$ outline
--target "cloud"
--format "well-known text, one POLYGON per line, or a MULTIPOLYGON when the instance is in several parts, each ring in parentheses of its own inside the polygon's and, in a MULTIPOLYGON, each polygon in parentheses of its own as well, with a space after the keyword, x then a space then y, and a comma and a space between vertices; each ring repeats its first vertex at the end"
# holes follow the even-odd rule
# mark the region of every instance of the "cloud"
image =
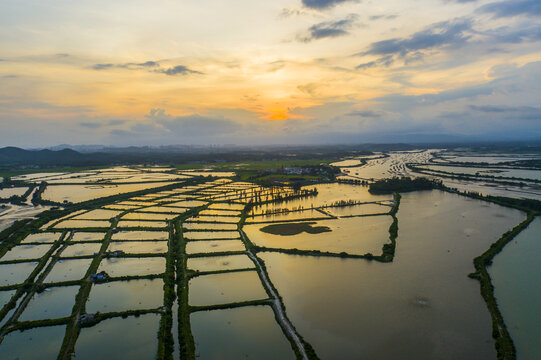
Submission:
POLYGON ((97 70, 103 70, 112 68, 117 66, 114 64, 108 63, 106 64, 96 64, 92 66, 92 69, 97 70))
POLYGON ((399 16, 397 15, 372 15, 371 17, 370 15, 368 19, 371 21, 382 20, 390 20, 395 19, 399 16))
POLYGON ((100 121, 83 121, 78 123, 79 126, 91 129, 96 129, 109 126, 114 126, 121 125, 127 122, 125 121, 127 120, 109 120, 103 119, 100 121))
POLYGON ((233 120, 221 117, 213 117, 203 116, 196 114, 184 116, 173 116, 168 114, 162 109, 152 109, 146 118, 154 124, 158 124, 166 131, 180 137, 198 137, 203 138, 218 137, 231 134, 241 130, 242 126, 237 122, 233 120))
POLYGON ((459 46, 465 44, 470 37, 467 33, 471 30, 472 24, 470 20, 464 19, 459 19, 452 21, 447 21, 434 24, 418 32, 407 38, 395 38, 376 42, 371 44, 367 50, 358 54, 362 56, 367 55, 396 55, 404 57, 411 53, 447 46, 459 46))
POLYGON ((303 7, 304 6, 308 8, 321 10, 328 9, 343 3, 353 1, 355 0, 302 0, 303 7))
POLYGON ((101 70, 106 70, 114 68, 126 69, 131 70, 141 70, 141 69, 152 72, 165 74, 171 76, 176 75, 199 74, 203 73, 190 69, 183 65, 178 65, 173 67, 167 68, 161 68, 160 63, 156 61, 144 61, 146 62, 134 63, 133 62, 127 63, 120 63, 116 64, 110 63, 102 63, 93 65, 92 69, 100 71, 101 70))
POLYGON ((81 122, 77 125, 81 125, 80 126, 92 129, 96 129, 102 127, 103 125, 103 124, 95 122, 81 122))
POLYGON ((305 42, 309 42, 313 40, 321 39, 326 38, 332 38, 347 35, 349 34, 348 29, 352 27, 356 20, 357 20, 358 16, 354 14, 350 14, 350 15, 343 19, 334 21, 323 22, 316 24, 312 26, 308 29, 308 35, 298 38, 299 41, 305 42))
POLYGON ((179 75, 197 74, 201 74, 203 73, 193 70, 192 70, 187 67, 183 65, 178 65, 171 68, 163 69, 156 70, 156 72, 162 73, 170 76, 179 75))
POLYGON ((514 118, 517 118, 527 120, 541 120, 541 108, 529 106, 512 106, 490 105, 471 105, 468 107, 472 110, 483 113, 494 114, 508 114, 514 118))
POLYGON ((388 55, 377 59, 377 60, 372 61, 360 64, 356 67, 356 69, 361 70, 378 66, 384 66, 386 67, 391 65, 394 61, 394 59, 392 55, 388 55))
POLYGON ((515 27, 501 27, 493 30, 485 31, 484 34, 488 36, 497 44, 507 43, 516 44, 526 42, 533 42, 541 40, 541 24, 522 23, 514 26, 515 27))
POLYGON ((346 114, 348 116, 358 117, 367 118, 378 118, 382 116, 383 115, 382 112, 369 110, 356 110, 358 111, 353 111, 346 114))
POLYGON ((487 4, 480 7, 476 12, 490 14, 495 18, 522 16, 537 17, 541 16, 541 2, 538 0, 506 0, 487 4))

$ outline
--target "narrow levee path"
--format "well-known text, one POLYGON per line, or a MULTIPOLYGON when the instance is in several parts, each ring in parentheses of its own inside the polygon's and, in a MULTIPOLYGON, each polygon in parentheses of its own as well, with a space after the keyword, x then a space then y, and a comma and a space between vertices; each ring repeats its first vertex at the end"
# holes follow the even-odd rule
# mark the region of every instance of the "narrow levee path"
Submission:
MULTIPOLYGON (((247 248, 247 253, 256 266, 261 280, 266 290, 272 297, 271 304, 279 324, 288 337, 293 341, 302 359, 309 360, 303 343, 286 315, 284 306, 277 292, 271 284, 264 267, 261 263, 259 259, 251 250, 247 248)), ((240 233, 244 242, 247 243, 247 239, 245 234, 240 228, 238 233, 240 233)))

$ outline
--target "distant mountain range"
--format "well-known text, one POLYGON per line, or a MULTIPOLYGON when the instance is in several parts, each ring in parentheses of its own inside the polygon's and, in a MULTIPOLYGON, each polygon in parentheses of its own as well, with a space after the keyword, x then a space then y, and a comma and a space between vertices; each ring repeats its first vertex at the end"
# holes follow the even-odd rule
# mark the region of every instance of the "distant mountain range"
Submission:
POLYGON ((420 143, 422 142, 398 143, 344 144, 338 145, 303 145, 243 146, 230 145, 224 146, 191 146, 179 145, 152 147, 147 146, 137 147, 107 147, 100 145, 84 145, 80 146, 62 145, 56 146, 51 149, 27 150, 16 147, 8 147, 0 148, 0 168, 5 168, 75 166, 98 166, 128 164, 172 164, 252 161, 259 160, 280 160, 326 158, 336 158, 364 153, 420 149, 427 148, 475 148, 495 152, 541 152, 541 142, 537 141, 524 142, 462 142, 420 143))

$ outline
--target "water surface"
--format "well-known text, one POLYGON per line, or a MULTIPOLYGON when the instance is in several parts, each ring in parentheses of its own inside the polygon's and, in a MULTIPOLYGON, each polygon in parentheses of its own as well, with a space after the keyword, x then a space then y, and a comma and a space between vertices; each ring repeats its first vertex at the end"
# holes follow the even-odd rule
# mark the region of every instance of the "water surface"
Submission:
POLYGON ((153 359, 156 357, 158 344, 157 334, 159 327, 160 316, 156 314, 146 314, 138 317, 114 318, 105 320, 92 327, 82 328, 75 346, 75 359, 89 360, 100 359, 131 360, 136 359, 153 359))
POLYGON ((517 359, 522 360, 541 358, 541 310, 540 306, 541 302, 541 263, 539 259, 541 248, 540 236, 541 232, 541 218, 538 217, 495 257, 492 265, 488 268, 494 287, 495 296, 506 325, 515 345, 517 353, 517 359))
POLYGON ((267 266, 270 278, 283 298, 289 318, 303 337, 312 344, 321 359, 357 359, 361 353, 366 359, 496 359, 490 315, 480 294, 479 283, 466 275, 474 270, 472 259, 482 253, 506 231, 524 219, 524 214, 518 211, 438 191, 404 193, 398 214, 399 233, 395 258, 392 263, 381 263, 359 259, 322 258, 271 253, 259 254, 267 266))
POLYGON ((196 312, 191 314, 191 326, 196 346, 196 354, 202 359, 256 359, 260 360, 289 359, 296 359, 290 344, 275 320, 273 310, 267 306, 249 306, 233 309, 196 312))

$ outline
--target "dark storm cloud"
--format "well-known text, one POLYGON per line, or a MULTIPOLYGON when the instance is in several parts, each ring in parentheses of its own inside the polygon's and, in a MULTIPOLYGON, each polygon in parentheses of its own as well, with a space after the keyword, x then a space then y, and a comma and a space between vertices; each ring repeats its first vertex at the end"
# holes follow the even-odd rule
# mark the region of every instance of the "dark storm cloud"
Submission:
POLYGON ((305 42, 325 38, 332 38, 347 35, 350 33, 347 30, 353 26, 358 17, 357 15, 352 14, 347 17, 341 20, 334 21, 324 22, 319 23, 312 26, 308 29, 308 35, 304 37, 300 37, 298 40, 305 42))
POLYGON ((155 71, 161 73, 171 76, 178 75, 198 74, 201 74, 201 72, 189 69, 189 68, 183 65, 178 65, 171 68, 165 69, 160 69, 155 71))
POLYGON ((353 1, 355 0, 302 0, 302 3, 305 7, 315 9, 321 10, 331 8, 337 5, 347 2, 353 1))
POLYGON ((418 32, 407 38, 395 38, 372 43, 367 50, 357 55, 398 55, 404 57, 411 53, 426 50, 448 46, 459 46, 465 44, 470 37, 467 32, 471 30, 472 25, 470 20, 463 19, 441 22, 430 26, 423 30, 418 32))
POLYGON ((541 1, 537 0, 508 0, 504 1, 496 2, 483 5, 476 12, 490 14, 495 18, 512 17, 524 15, 525 16, 536 17, 541 16, 541 1))

